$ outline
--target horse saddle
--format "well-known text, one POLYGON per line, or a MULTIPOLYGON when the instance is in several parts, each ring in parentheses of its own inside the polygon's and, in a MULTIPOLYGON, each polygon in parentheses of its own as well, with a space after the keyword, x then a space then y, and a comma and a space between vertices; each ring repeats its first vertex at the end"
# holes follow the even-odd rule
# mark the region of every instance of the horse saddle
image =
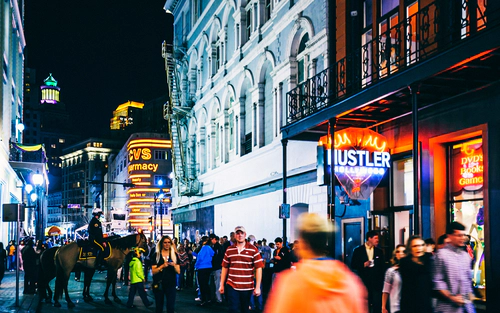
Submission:
MULTIPOLYGON (((81 246, 80 245, 79 250, 78 259, 81 261, 90 259, 95 258, 96 258, 99 248, 97 248, 90 244, 87 245, 81 246)), ((108 243, 104 249, 104 251, 99 253, 104 253, 104 260, 106 260, 110 257, 111 253, 111 247, 109 243, 108 243)))

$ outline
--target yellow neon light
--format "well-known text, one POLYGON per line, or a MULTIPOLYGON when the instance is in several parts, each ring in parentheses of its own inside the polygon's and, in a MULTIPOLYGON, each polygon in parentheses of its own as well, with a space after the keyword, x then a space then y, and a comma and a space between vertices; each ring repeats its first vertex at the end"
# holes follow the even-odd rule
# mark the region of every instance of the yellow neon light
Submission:
POLYGON ((172 147, 171 144, 164 145, 158 144, 136 144, 129 146, 128 149, 141 148, 160 148, 169 149, 172 147))
POLYGON ((129 208, 133 209, 140 208, 138 209, 143 208, 151 208, 151 205, 147 204, 133 204, 129 205, 129 208))
POLYGON ((129 179, 136 178, 150 178, 151 176, 151 174, 133 174, 129 176, 129 179))
MULTIPOLYGON (((131 188, 127 190, 127 194, 129 194, 131 192, 157 192, 161 189, 159 188, 131 188)), ((170 191, 170 189, 164 189, 164 191, 166 190, 170 191)))
POLYGON ((134 139, 136 140, 131 140, 128 145, 129 146, 136 143, 156 143, 171 144, 171 140, 163 139, 134 139))
POLYGON ((150 216, 151 214, 152 213, 144 212, 135 212, 128 214, 131 216, 150 216))
POLYGON ((127 203, 138 202, 154 202, 154 199, 152 198, 143 198, 139 199, 131 199, 127 200, 127 203))
POLYGON ((382 146, 378 146, 377 141, 380 138, 376 137, 373 140, 373 136, 371 134, 368 139, 365 141, 364 146, 371 146, 373 147, 377 150, 381 151, 385 151, 385 148, 387 144, 387 143, 385 140, 382 144, 382 146))

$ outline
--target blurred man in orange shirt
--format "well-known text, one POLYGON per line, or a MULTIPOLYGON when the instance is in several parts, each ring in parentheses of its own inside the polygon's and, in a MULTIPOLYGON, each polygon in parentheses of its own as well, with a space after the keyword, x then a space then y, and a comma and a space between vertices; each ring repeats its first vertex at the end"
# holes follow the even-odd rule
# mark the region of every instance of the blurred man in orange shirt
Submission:
POLYGON ((304 213, 298 219, 299 240, 297 251, 300 260, 296 265, 296 270, 287 270, 280 273, 272 290, 265 308, 264 313, 293 313, 312 312, 331 313, 336 312, 367 313, 367 292, 361 280, 344 264, 326 256, 328 236, 333 230, 333 225, 323 218, 316 214, 304 213))

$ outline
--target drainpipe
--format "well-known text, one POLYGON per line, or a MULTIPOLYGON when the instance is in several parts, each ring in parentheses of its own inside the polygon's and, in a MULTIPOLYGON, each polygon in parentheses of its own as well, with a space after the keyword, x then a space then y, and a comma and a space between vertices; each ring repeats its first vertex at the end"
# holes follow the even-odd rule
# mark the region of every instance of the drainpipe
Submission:
MULTIPOLYGON (((282 142, 282 148, 283 154, 282 158, 283 162, 283 204, 287 204, 287 193, 286 195, 287 189, 287 147, 288 139, 283 139, 282 142)), ((283 217, 282 223, 283 221, 283 241, 286 246, 287 240, 287 219, 283 217)))
MULTIPOLYGON (((330 167, 330 183, 328 195, 328 208, 327 213, 331 222, 335 224, 335 217, 336 213, 335 206, 335 183, 336 177, 335 179, 334 158, 334 131, 336 123, 336 119, 334 118, 329 120, 328 130, 329 134, 329 138, 331 138, 331 143, 330 158, 331 162, 330 167)), ((329 253, 332 258, 335 258, 336 251, 335 250, 335 242, 336 238, 335 236, 335 232, 331 232, 331 236, 328 241, 328 245, 329 253)), ((325 162, 329 162, 326 159, 325 162)))
POLYGON ((420 160, 419 156, 418 121, 418 86, 409 86, 409 89, 412 96, 412 115, 413 137, 413 149, 412 153, 413 161, 413 179, 414 199, 413 210, 413 214, 410 214, 410 219, 412 215, 414 220, 410 220, 410 230, 410 234, 413 234, 417 235, 421 233, 421 223, 420 200, 419 196, 420 188, 420 177, 419 166, 420 160))

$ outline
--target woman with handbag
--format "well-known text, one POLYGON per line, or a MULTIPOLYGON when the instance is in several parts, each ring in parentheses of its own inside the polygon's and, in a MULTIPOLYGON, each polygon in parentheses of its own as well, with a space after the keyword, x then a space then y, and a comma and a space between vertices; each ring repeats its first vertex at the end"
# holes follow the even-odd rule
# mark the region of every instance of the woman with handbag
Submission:
POLYGON ((180 272, 180 267, 179 258, 172 244, 172 239, 168 236, 163 236, 157 245, 155 254, 151 255, 151 260, 153 279, 153 284, 152 286, 156 304, 156 313, 162 313, 166 297, 167 301, 167 313, 174 313, 176 293, 176 277, 180 272))

